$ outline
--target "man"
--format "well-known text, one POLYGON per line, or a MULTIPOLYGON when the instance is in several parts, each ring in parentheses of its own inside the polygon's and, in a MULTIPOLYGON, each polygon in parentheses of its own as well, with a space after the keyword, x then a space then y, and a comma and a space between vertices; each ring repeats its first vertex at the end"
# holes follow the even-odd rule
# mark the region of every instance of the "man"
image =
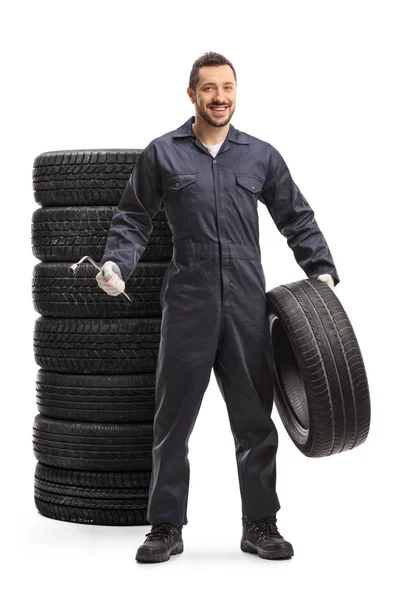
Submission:
POLYGON ((268 319, 265 280, 260 256, 257 205, 258 199, 265 204, 280 232, 285 235, 298 263, 309 277, 316 276, 333 287, 339 279, 331 254, 310 207, 293 180, 281 155, 271 144, 237 130, 230 122, 236 106, 236 73, 231 63, 222 55, 210 51, 194 62, 187 91, 197 113, 180 127, 153 140, 140 155, 112 220, 102 263, 105 272, 96 276, 100 287, 113 296, 121 293, 141 256, 152 231, 152 219, 159 210, 162 197, 172 233, 173 256, 165 276, 160 296, 162 311, 161 336, 156 373, 153 461, 147 517, 152 526, 145 542, 137 551, 136 560, 143 562, 162 562, 183 551, 182 526, 186 524, 189 476, 188 443, 212 370, 227 406, 230 423, 236 446, 236 455, 242 505, 242 551, 257 553, 262 558, 288 558, 294 555, 292 545, 281 536, 276 526, 276 513, 281 507, 275 489, 276 473, 277 431, 270 415, 273 407, 272 350, 268 319))

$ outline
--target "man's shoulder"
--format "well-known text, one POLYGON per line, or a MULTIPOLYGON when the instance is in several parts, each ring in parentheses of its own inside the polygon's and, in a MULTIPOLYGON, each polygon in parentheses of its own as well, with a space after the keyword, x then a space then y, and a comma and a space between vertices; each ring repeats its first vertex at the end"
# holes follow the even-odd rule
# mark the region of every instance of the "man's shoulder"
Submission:
POLYGON ((242 134, 244 134, 251 145, 253 145, 265 151, 265 150, 272 151, 276 151, 276 148, 270 142, 253 135, 247 132, 240 130, 242 134))
POLYGON ((173 138, 173 136, 177 129, 174 129, 158 136, 152 139, 147 145, 143 151, 147 154, 152 155, 157 154, 157 151, 170 144, 173 138))

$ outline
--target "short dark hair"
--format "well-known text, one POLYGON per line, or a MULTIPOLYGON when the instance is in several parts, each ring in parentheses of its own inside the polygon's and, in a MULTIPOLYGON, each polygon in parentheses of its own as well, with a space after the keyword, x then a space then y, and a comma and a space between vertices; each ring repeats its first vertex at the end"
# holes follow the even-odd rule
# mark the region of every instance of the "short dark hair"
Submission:
POLYGON ((194 91, 196 91, 196 87, 199 80, 199 69, 204 66, 213 66, 228 65, 232 68, 234 75, 235 81, 237 84, 236 72, 231 62, 227 58, 220 54, 215 52, 206 52, 195 61, 192 67, 189 79, 189 87, 194 91))

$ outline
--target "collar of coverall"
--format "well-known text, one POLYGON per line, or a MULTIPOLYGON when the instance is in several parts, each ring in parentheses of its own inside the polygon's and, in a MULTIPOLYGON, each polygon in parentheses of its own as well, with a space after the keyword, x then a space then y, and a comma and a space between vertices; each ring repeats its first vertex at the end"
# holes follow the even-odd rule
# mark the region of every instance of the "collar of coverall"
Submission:
MULTIPOLYGON (((175 130, 172 137, 175 138, 191 137, 196 138, 191 125, 195 122, 195 117, 191 116, 185 123, 175 130)), ((238 130, 230 123, 229 130, 227 136, 228 140, 238 144, 249 144, 249 141, 245 133, 238 130)))

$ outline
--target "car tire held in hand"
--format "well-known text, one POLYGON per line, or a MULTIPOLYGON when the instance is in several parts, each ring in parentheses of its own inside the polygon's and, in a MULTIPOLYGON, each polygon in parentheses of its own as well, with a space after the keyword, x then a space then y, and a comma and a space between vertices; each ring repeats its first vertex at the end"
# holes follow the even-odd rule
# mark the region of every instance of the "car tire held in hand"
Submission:
POLYGON ((349 319, 342 305, 333 290, 326 283, 310 278, 279 286, 267 292, 268 315, 273 348, 274 401, 285 428, 297 448, 307 457, 322 457, 352 449, 364 442, 369 433, 371 409, 368 382, 360 347, 349 319))

